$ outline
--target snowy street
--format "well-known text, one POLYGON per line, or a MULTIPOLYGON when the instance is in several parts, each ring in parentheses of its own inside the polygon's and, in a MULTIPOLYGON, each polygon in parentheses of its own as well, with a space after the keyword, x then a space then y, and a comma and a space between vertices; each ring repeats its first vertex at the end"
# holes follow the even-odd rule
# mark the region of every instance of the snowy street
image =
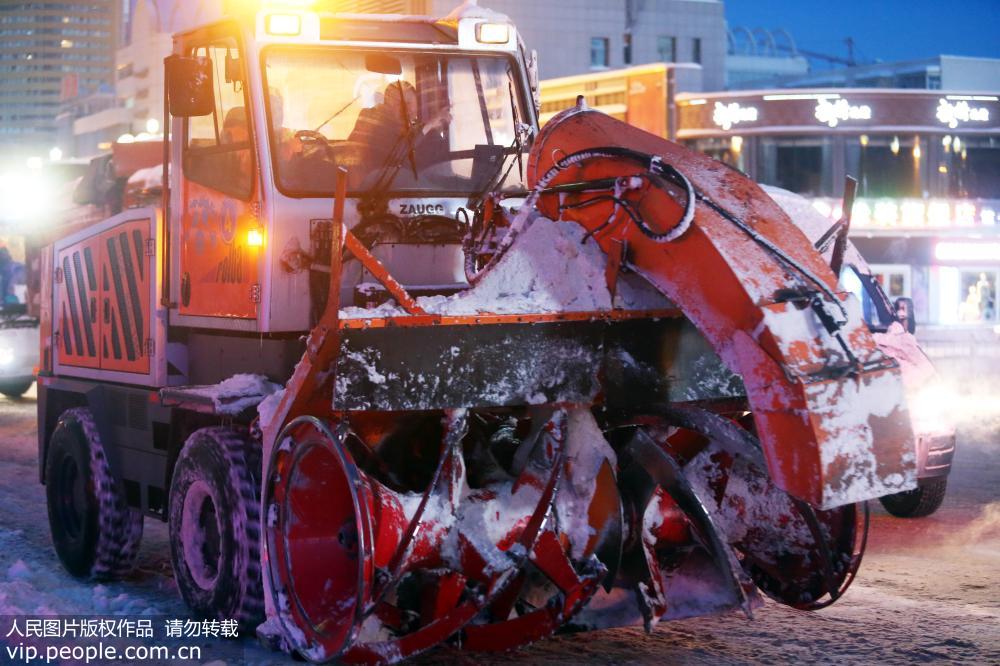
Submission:
MULTIPOLYGON (((612 630, 555 638, 508 656, 472 656, 445 648, 421 658, 421 663, 728 663, 813 661, 834 663, 905 663, 938 660, 993 664, 1000 660, 1000 420, 997 387, 956 370, 952 375, 963 378, 962 389, 951 379, 960 432, 955 464, 944 506, 932 517, 915 521, 891 518, 879 505, 872 506, 872 522, 867 554, 855 583, 843 600, 818 613, 799 613, 769 602, 751 622, 736 614, 662 624, 648 637, 639 629, 612 630)), ((0 398, 0 573, 0 616, 35 614, 153 615, 183 618, 187 615, 172 579, 165 525, 147 520, 137 569, 126 582, 96 586, 75 581, 62 570, 50 544, 43 487, 37 481, 34 392, 19 403, 0 398)), ((203 663, 219 660, 228 663, 287 663, 285 656, 269 653, 251 640, 202 639, 203 663)))

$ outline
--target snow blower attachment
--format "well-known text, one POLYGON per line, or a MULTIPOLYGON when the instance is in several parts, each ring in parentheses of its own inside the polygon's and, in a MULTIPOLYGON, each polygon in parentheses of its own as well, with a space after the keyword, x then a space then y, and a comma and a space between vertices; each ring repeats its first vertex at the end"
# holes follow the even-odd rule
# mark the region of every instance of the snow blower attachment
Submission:
POLYGON ((505 651, 561 630, 645 623, 736 608, 751 615, 761 592, 794 608, 816 609, 839 598, 858 569, 867 531, 865 500, 914 486, 913 444, 896 364, 878 351, 864 325, 856 301, 838 291, 836 278, 797 228, 752 181, 724 165, 580 106, 553 119, 536 139, 527 166, 532 191, 471 277, 474 295, 540 225, 580 225, 577 247, 597 246, 606 260, 603 283, 586 287, 614 295, 639 277, 670 301, 670 307, 506 316, 479 307, 466 315, 432 314, 423 299, 398 300, 406 310, 364 318, 363 326, 340 318, 338 296, 344 246, 395 294, 406 292, 343 226, 343 187, 334 216, 330 298, 271 422, 265 424, 264 565, 269 613, 288 648, 315 662, 387 663, 402 660, 449 640, 466 650, 505 651), (724 391, 696 375, 684 397, 676 389, 686 337, 693 334, 739 390, 724 391))

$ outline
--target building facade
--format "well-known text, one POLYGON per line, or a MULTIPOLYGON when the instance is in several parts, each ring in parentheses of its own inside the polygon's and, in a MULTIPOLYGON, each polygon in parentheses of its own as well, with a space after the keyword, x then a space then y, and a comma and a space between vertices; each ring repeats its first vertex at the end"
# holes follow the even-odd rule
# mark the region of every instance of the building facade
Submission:
MULTIPOLYGON (((540 73, 543 78, 556 78, 609 69, 660 62, 675 63, 693 63, 701 65, 704 90, 721 90, 725 84, 726 28, 723 3, 718 0, 563 0, 559 2, 532 2, 524 0, 480 0, 480 5, 508 15, 517 26, 527 46, 538 51, 540 73)), ((456 0, 424 0, 414 7, 419 13, 446 14, 457 5, 456 0)))
POLYGON ((1000 88, 1000 59, 942 55, 931 58, 909 61, 870 64, 832 69, 820 70, 806 74, 777 78, 768 87, 807 88, 873 88, 947 90, 971 92, 994 92, 1000 88))
POLYGON ((758 181, 811 197, 815 207, 834 221, 840 218, 845 178, 849 175, 859 180, 858 200, 853 210, 852 239, 881 278, 890 298, 912 297, 919 323, 951 325, 999 325, 996 294, 1000 278, 1000 97, 999 92, 845 88, 831 89, 747 91, 678 96, 678 139, 745 172, 758 181))
POLYGON ((69 1, 47 0, 43 2, 0 2, 0 148, 8 159, 45 155, 54 147, 57 137, 56 119, 65 100, 114 89, 114 56, 119 40, 122 9, 121 0, 85 0, 69 1))
POLYGON ((172 34, 223 17, 223 0, 191 2, 164 0, 130 0, 124 32, 127 37, 124 44, 115 52, 114 85, 112 90, 84 95, 64 101, 58 121, 58 146, 63 155, 85 158, 107 151, 111 143, 124 136, 141 137, 155 135, 161 130, 163 111, 163 59, 172 53, 172 34))

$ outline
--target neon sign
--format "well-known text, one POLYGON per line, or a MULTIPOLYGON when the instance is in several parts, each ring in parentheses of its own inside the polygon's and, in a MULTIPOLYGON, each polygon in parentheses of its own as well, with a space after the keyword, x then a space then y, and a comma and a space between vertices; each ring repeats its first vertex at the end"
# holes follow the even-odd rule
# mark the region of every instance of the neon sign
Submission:
MULTIPOLYGON (((910 231, 923 229, 932 230, 965 228, 996 229, 1000 224, 997 213, 1000 208, 1000 201, 989 200, 907 199, 858 199, 855 203, 852 216, 852 230, 903 230, 910 231)), ((837 199, 819 198, 812 200, 812 205, 818 212, 832 221, 836 221, 842 216, 841 201, 837 199)))
POLYGON ((958 127, 959 123, 976 122, 988 122, 990 117, 988 108, 984 107, 971 107, 967 101, 950 102, 946 99, 940 99, 936 115, 938 120, 942 123, 953 129, 958 127))
POLYGON ((725 105, 719 102, 715 102, 713 117, 713 122, 723 130, 729 130, 735 125, 744 122, 754 122, 758 120, 758 109, 755 107, 744 107, 737 103, 732 103, 725 105))
POLYGON ((834 101, 826 99, 820 99, 817 103, 815 110, 816 119, 832 128, 836 127, 841 121, 858 120, 870 120, 872 116, 871 106, 865 105, 852 105, 845 99, 838 99, 834 101))

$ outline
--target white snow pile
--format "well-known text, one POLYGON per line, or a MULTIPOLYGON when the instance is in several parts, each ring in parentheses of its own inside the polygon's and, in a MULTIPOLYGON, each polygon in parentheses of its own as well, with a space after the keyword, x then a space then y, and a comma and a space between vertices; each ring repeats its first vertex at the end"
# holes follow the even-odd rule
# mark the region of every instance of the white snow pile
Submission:
POLYGON ((281 386, 268 380, 265 376, 250 374, 238 374, 215 385, 189 388, 188 392, 211 401, 217 413, 232 415, 238 414, 244 410, 258 405, 268 396, 280 390, 281 386))
POLYGON ((265 427, 270 423, 274 416, 280 403, 287 390, 283 388, 272 393, 266 397, 257 405, 260 427, 265 427))
MULTIPOLYGON (((653 309, 670 307, 670 303, 643 278, 633 273, 620 274, 613 303, 604 274, 608 258, 592 238, 584 240, 586 232, 579 224, 538 218, 521 233, 503 256, 473 289, 448 297, 434 296, 417 298, 418 305, 430 314, 444 315, 511 314, 565 312, 609 311, 614 307, 629 309, 653 309)), ((340 314, 343 319, 357 319, 406 315, 405 311, 391 301, 376 308, 344 308, 340 314)))
POLYGON ((155 614, 162 611, 140 596, 117 591, 112 587, 104 585, 76 585, 51 557, 38 558, 38 552, 25 550, 25 543, 30 541, 23 531, 0 528, 0 552, 10 556, 13 561, 0 556, 4 566, 0 570, 0 616, 100 614, 144 615, 155 614), (13 552, 22 557, 13 559, 13 552))
POLYGON ((603 432, 589 409, 574 409, 569 412, 567 422, 566 452, 569 462, 567 475, 559 491, 559 500, 555 506, 561 528, 569 538, 572 558, 582 559, 588 546, 597 534, 591 522, 588 511, 597 489, 597 480, 604 464, 609 464, 613 470, 617 463, 617 456, 605 438, 603 432))
POLYGON ((155 166, 137 170, 128 178, 127 185, 137 187, 146 191, 162 188, 162 176, 163 168, 161 164, 155 166))
POLYGON ((465 0, 462 4, 453 9, 443 20, 456 22, 465 19, 478 18, 500 23, 511 23, 510 18, 506 15, 491 9, 485 7, 479 6, 477 0, 465 0))

